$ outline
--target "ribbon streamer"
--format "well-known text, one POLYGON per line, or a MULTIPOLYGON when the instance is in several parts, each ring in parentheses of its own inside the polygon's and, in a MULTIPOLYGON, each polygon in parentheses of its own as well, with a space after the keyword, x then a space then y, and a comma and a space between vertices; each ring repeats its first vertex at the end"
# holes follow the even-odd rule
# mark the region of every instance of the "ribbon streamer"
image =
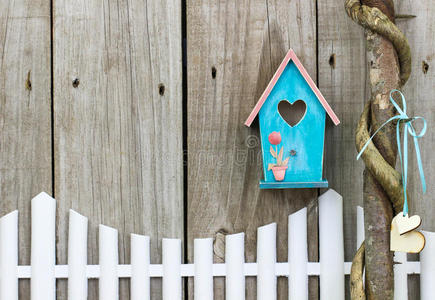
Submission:
POLYGON ((390 100, 399 114, 390 118, 379 127, 365 144, 359 153, 358 152, 357 160, 359 159, 374 137, 385 125, 394 120, 397 120, 396 135, 398 150, 402 172, 402 181, 404 193, 403 215, 405 216, 408 214, 407 191, 408 160, 408 133, 413 137, 417 161, 423 193, 426 193, 426 183, 422 164, 420 151, 418 141, 418 139, 425 135, 427 127, 426 120, 422 117, 417 117, 409 118, 406 113, 406 101, 404 95, 399 90, 393 89, 390 93, 390 100), (416 120, 423 120, 423 127, 418 135, 412 124, 416 120), (403 111, 400 107, 394 100, 392 96, 396 92, 401 96, 403 111), (400 125, 401 121, 404 125, 403 144, 403 159, 402 154, 400 136, 400 125))

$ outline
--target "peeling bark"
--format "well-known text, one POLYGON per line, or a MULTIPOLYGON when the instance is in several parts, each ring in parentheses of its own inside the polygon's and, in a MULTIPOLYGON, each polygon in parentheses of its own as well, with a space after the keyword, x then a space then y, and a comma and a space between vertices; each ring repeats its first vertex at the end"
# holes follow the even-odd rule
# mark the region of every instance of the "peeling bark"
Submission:
POLYGON ((386 11, 387 5, 380 5, 381 2, 391 2, 391 1, 374 0, 370 1, 366 0, 361 3, 360 0, 346 0, 345 4, 346 12, 353 20, 365 28, 377 33, 381 35, 392 42, 397 53, 400 64, 400 71, 401 85, 404 85, 408 79, 411 73, 411 50, 407 39, 401 31, 394 25, 394 17, 389 18, 388 15, 394 15, 394 7, 392 12, 386 11))
MULTIPOLYGON (((393 215, 393 209, 387 193, 380 184, 373 176, 367 168, 364 174, 364 216, 366 241, 365 246, 366 288, 367 300, 381 300, 393 299, 394 293, 393 262, 393 256, 390 250, 390 227, 393 215)), ((370 111, 370 120, 372 132, 378 129, 381 125, 395 114, 394 106, 389 100, 389 91, 400 86, 399 66, 394 48, 388 40, 381 36, 366 29, 365 33, 367 44, 367 54, 369 62, 369 71, 371 92, 370 111)), ((374 137, 373 143, 386 162, 393 168, 396 162, 397 150, 394 124, 388 123, 381 132, 374 137)))

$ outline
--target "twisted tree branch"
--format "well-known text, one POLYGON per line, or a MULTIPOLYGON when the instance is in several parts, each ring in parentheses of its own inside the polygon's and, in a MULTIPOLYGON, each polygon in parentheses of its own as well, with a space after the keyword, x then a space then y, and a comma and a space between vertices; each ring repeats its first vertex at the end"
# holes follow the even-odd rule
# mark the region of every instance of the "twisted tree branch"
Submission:
MULTIPOLYGON (((371 7, 366 5, 362 5, 359 0, 346 0, 345 8, 348 15, 356 22, 365 28, 377 33, 381 35, 385 38, 391 41, 397 53, 400 64, 400 71, 401 85, 403 86, 407 81, 411 73, 411 50, 407 39, 404 34, 400 31, 390 18, 386 15, 377 7, 371 7)), ((376 0, 371 2, 377 2, 376 0)))
MULTIPOLYGON (((351 272, 351 293, 352 299, 373 299, 393 299, 393 266, 392 255, 389 249, 389 233, 393 210, 397 212, 402 210, 404 197, 400 173, 394 169, 397 155, 397 151, 393 124, 389 124, 375 136, 362 155, 366 168, 364 175, 364 196, 366 241, 358 251, 354 259, 351 272), (362 282, 364 265, 366 265, 366 288, 362 282)), ((407 39, 394 24, 394 6, 392 0, 346 0, 345 6, 347 14, 356 22, 365 28, 366 43, 368 58, 370 62, 369 68, 371 92, 371 98, 366 104, 357 127, 355 142, 358 153, 370 137, 370 133, 378 129, 381 124, 394 115, 395 111, 388 98, 389 89, 398 88, 406 83, 411 73, 411 53, 407 39)))
MULTIPOLYGON (((401 181, 401 174, 390 165, 383 157, 373 143, 370 143, 361 156, 367 168, 371 174, 387 193, 393 206, 395 211, 398 212, 402 210, 404 200, 403 187, 401 181)), ((356 147, 359 153, 365 144, 370 138, 369 129, 370 131, 370 113, 371 101, 368 101, 365 106, 360 118, 355 134, 356 147)))

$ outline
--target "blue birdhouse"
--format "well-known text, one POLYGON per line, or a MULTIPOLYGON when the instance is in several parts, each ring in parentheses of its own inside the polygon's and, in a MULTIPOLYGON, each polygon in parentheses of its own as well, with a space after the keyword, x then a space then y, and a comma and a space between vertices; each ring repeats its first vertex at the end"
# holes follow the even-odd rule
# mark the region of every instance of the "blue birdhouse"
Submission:
POLYGON ((327 113, 335 125, 340 124, 339 120, 291 48, 244 124, 250 126, 258 114, 259 119, 263 164, 264 180, 260 181, 260 188, 267 189, 280 188, 309 188, 328 187, 328 182, 323 177, 323 161, 325 130, 325 119, 327 113))

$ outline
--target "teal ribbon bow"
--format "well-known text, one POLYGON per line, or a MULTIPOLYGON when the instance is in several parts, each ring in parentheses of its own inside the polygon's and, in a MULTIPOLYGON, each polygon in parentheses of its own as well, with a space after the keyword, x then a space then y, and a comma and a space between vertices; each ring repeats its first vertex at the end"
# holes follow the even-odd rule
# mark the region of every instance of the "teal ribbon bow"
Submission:
POLYGON ((394 120, 397 120, 396 133, 398 152, 401 164, 402 174, 402 181, 404 192, 404 197, 403 214, 405 217, 408 213, 407 192, 408 159, 408 137, 407 132, 413 137, 415 148, 417 161, 423 193, 426 193, 426 183, 421 158, 420 151, 418 143, 418 139, 425 135, 427 127, 426 120, 422 117, 417 117, 409 118, 406 113, 406 101, 404 95, 399 90, 393 89, 390 93, 390 100, 399 114, 390 118, 378 128, 362 148, 357 157, 357 161, 361 156, 362 154, 368 146, 373 138, 385 125, 394 120), (416 120, 423 120, 423 127, 419 134, 417 134, 412 124, 416 120), (400 122, 404 123, 403 146, 403 160, 402 157, 400 134, 400 122), (394 100, 392 96, 396 92, 401 96, 403 111, 400 107, 394 100))

